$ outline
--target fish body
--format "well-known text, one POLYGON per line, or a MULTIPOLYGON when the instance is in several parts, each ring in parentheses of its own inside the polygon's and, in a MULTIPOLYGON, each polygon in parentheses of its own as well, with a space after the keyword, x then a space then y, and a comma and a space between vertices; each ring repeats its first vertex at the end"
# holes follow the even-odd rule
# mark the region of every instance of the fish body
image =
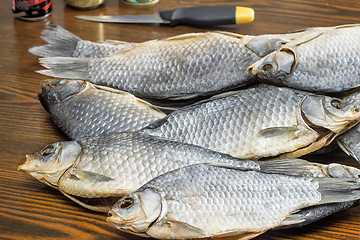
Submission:
POLYGON ((208 164, 198 164, 175 170, 162 175, 150 181, 134 192, 120 199, 109 212, 108 223, 121 230, 159 239, 184 239, 214 237, 237 236, 241 239, 248 239, 280 225, 288 216, 297 211, 307 207, 330 203, 337 203, 347 201, 354 201, 360 199, 360 182, 352 179, 338 179, 298 177, 276 174, 271 174, 234 168, 227 166, 212 166, 208 164))
POLYGON ((358 121, 360 114, 356 108, 345 107, 340 99, 326 97, 288 88, 280 88, 268 85, 260 85, 246 89, 221 95, 206 101, 186 107, 171 113, 166 117, 141 130, 148 134, 168 139, 192 144, 245 159, 258 159, 264 157, 272 157, 286 153, 290 153, 284 158, 295 158, 329 144, 337 134, 350 127, 358 121))
POLYGON ((50 25, 46 25, 46 29, 42 32, 42 37, 48 44, 30 48, 29 52, 35 55, 42 57, 63 57, 86 58, 99 58, 114 55, 127 49, 134 47, 137 43, 123 42, 125 41, 108 40, 100 42, 94 42, 83 40, 79 37, 66 30, 58 25, 48 24, 50 25))
POLYGON ((284 45, 278 50, 273 52, 251 65, 248 70, 253 76, 257 76, 264 82, 314 92, 328 93, 331 92, 340 92, 355 88, 360 85, 359 71, 360 67, 360 48, 358 45, 360 38, 360 26, 356 24, 352 25, 346 25, 329 28, 322 28, 309 34, 300 37, 284 45))
POLYGON ((49 57, 40 59, 40 63, 49 70, 38 71, 46 75, 56 77, 87 80, 96 84, 109 86, 132 93, 138 96, 153 98, 186 99, 212 94, 248 84, 254 82, 245 68, 267 54, 279 48, 295 36, 303 33, 296 33, 280 35, 268 35, 252 36, 223 32, 207 32, 205 33, 191 33, 163 39, 146 41, 112 56, 95 59, 91 58, 49 57))
MULTIPOLYGON (((359 124, 354 127, 348 131, 344 133, 337 138, 337 141, 340 147, 348 154, 354 158, 359 162, 360 162, 360 124, 359 124)), ((349 105, 359 106, 360 102, 360 92, 358 91, 357 91, 343 98, 344 102, 349 105)))
POLYGON ((258 162, 236 159, 230 156, 192 145, 178 142, 174 142, 140 133, 119 133, 88 138, 76 141, 68 141, 56 143, 47 146, 38 152, 26 156, 26 162, 17 168, 42 182, 59 190, 68 197, 83 206, 96 211, 108 211, 111 205, 103 199, 110 198, 117 199, 135 190, 155 177, 172 170, 193 164, 202 163, 227 164, 246 169, 260 169, 266 171, 298 176, 327 177, 331 178, 348 177, 357 178, 360 174, 358 169, 338 164, 331 164, 327 165, 312 163, 299 159, 258 162))
POLYGON ((77 80, 62 80, 53 80, 45 81, 42 85, 42 91, 39 95, 40 100, 44 107, 50 114, 55 124, 68 136, 72 139, 79 139, 88 136, 94 136, 108 133, 133 131, 138 130, 157 120, 167 116, 163 112, 150 104, 128 93, 118 90, 106 87, 95 85, 89 82, 77 80))

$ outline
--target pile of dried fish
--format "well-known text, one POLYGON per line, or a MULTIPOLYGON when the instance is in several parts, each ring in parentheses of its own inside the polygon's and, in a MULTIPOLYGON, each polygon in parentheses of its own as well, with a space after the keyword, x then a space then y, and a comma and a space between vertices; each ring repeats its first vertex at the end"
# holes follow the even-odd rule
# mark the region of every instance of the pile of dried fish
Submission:
POLYGON ((26 162, 19 166, 19 170, 56 189, 82 206, 95 211, 109 212, 108 222, 120 230, 148 237, 174 239, 237 236, 248 239, 274 228, 287 228, 305 225, 336 212, 360 204, 360 169, 335 163, 324 165, 296 158, 326 147, 335 140, 344 151, 359 161, 360 107, 359 49, 360 25, 352 25, 308 29, 291 33, 252 36, 221 32, 194 33, 140 43, 131 43, 111 40, 98 43, 83 40, 59 26, 50 25, 42 32, 48 44, 31 48, 30 52, 41 57, 40 62, 46 69, 37 72, 62 79, 49 80, 43 83, 39 99, 58 127, 73 140, 48 145, 38 152, 26 156, 26 162), (139 98, 181 100, 192 99, 200 96, 208 98, 178 109, 156 106, 139 98))

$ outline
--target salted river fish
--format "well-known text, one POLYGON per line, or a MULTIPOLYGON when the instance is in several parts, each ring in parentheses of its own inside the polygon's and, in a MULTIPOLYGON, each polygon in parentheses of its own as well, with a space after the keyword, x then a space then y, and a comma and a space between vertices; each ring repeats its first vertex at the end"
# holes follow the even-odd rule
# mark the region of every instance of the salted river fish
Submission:
POLYGON ((77 58, 61 55, 42 54, 43 45, 29 50, 34 54, 47 57, 40 59, 40 63, 49 70, 40 70, 39 73, 55 77, 87 80, 100 85, 104 85, 120 89, 142 97, 153 98, 178 99, 189 99, 199 96, 212 94, 255 82, 246 70, 248 66, 267 54, 277 49, 297 36, 301 36, 312 30, 303 30, 295 33, 253 36, 224 32, 191 33, 162 39, 152 40, 137 44, 133 48, 125 49, 105 58, 97 58, 93 56, 77 58))
POLYGON ((120 199, 109 212, 108 223, 121 230, 139 235, 161 239, 186 239, 216 237, 237 236, 241 239, 248 239, 261 234, 268 230, 281 225, 292 213, 307 207, 333 203, 339 203, 347 201, 355 201, 360 199, 360 183, 359 179, 343 178, 336 179, 326 178, 313 178, 299 177, 277 174, 269 174, 258 171, 245 170, 228 166, 213 166, 209 164, 198 164, 175 170, 162 175, 150 181, 134 192, 120 199))
POLYGON ((112 40, 108 40, 100 42, 94 42, 83 40, 79 37, 66 30, 58 25, 48 24, 43 32, 42 30, 42 37, 47 43, 47 44, 30 48, 29 52, 35 55, 43 57, 64 57, 87 58, 98 58, 110 56, 122 51, 132 48, 138 44, 135 43, 112 40))
POLYGON ((53 121, 64 133, 72 139, 79 139, 88 136, 93 136, 116 132, 123 132, 139 130, 153 122, 166 116, 162 111, 150 104, 126 92, 102 86, 98 86, 86 81, 61 79, 59 80, 51 80, 45 81, 42 85, 42 91, 39 95, 39 99, 44 107, 51 115, 53 121))
POLYGON ((330 28, 324 31, 324 28, 318 31, 314 31, 310 34, 303 36, 282 46, 279 50, 273 52, 251 65, 247 70, 254 76, 258 76, 263 82, 305 90, 324 93, 345 91, 360 86, 360 80, 359 76, 360 72, 360 48, 358 43, 360 40, 360 25, 356 24, 352 25, 346 25, 330 28))
POLYGON ((244 159, 257 159, 267 157, 295 158, 316 150, 328 144, 340 133, 350 128, 358 122, 360 116, 359 107, 347 106, 339 99, 320 95, 316 95, 301 91, 267 85, 259 85, 250 88, 220 95, 215 98, 186 107, 171 113, 166 117, 141 130, 148 134, 176 141, 189 143, 244 159))
MULTIPOLYGON (((348 154, 354 158, 359 162, 360 162, 360 124, 359 124, 355 126, 355 127, 348 131, 343 134, 337 138, 337 141, 340 147, 348 154)), ((360 103, 360 91, 357 91, 343 98, 344 102, 349 105, 359 105, 360 103)))
POLYGON ((26 173, 44 183, 59 190, 72 200, 89 209, 107 212, 112 204, 121 197, 132 192, 155 177, 166 172, 185 166, 198 163, 224 163, 247 169, 260 169, 266 172, 284 173, 289 175, 338 178, 347 177, 358 178, 360 171, 355 168, 333 163, 328 165, 313 163, 298 159, 279 160, 260 162, 245 160, 235 159, 230 156, 192 145, 169 141, 140 133, 120 133, 89 138, 76 141, 68 141, 56 143, 47 146, 38 152, 26 156, 26 162, 19 166, 19 170, 26 173))

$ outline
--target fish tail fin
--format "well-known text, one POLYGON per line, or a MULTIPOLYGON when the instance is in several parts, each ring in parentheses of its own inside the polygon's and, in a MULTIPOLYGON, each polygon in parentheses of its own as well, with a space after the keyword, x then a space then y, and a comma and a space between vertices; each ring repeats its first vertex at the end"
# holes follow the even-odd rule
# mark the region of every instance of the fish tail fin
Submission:
POLYGON ((82 39, 61 27, 61 26, 51 24, 46 26, 46 29, 42 33, 43 36, 41 38, 45 40, 48 44, 39 46, 31 47, 28 51, 34 55, 42 57, 72 57, 78 43, 82 39))
POLYGON ((88 79, 87 74, 88 65, 91 60, 90 58, 82 58, 62 57, 51 57, 47 58, 40 58, 39 61, 42 66, 49 69, 45 70, 41 70, 37 71, 38 73, 52 77, 63 78, 73 79, 86 80, 88 79))
POLYGON ((344 178, 359 178, 360 170, 354 167, 334 163, 328 164, 330 165, 325 164, 313 163, 305 160, 299 159, 281 159, 283 160, 257 161, 262 171, 270 173, 274 173, 290 175, 295 176, 318 177, 344 178))
POLYGON ((321 194, 321 201, 316 205, 332 203, 337 203, 351 201, 355 201, 360 199, 360 179, 350 178, 336 178, 338 179, 330 178, 314 178, 313 182, 314 181, 318 182, 319 186, 318 190, 321 194))

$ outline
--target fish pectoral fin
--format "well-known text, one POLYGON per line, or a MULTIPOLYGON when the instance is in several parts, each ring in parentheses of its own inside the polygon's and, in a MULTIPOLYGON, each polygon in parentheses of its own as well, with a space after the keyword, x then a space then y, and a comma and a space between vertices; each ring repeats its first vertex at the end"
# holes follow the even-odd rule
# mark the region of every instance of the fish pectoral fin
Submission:
POLYGON ((261 137, 270 138, 293 134, 300 129, 294 126, 285 126, 283 127, 272 127, 263 129, 258 132, 258 133, 261 137))
POLYGON ((279 38, 262 36, 255 36, 249 40, 245 45, 246 47, 260 57, 263 57, 272 52, 278 49, 283 45, 290 41, 287 41, 289 40, 279 38))
POLYGON ((107 213, 111 208, 120 198, 121 197, 116 197, 96 198, 85 198, 74 196, 65 192, 60 190, 61 193, 74 202, 78 204, 83 207, 93 211, 102 212, 103 212, 107 213))
POLYGON ((295 151, 282 154, 274 158, 275 159, 284 159, 297 158, 301 156, 305 155, 311 152, 313 152, 320 149, 321 148, 330 144, 329 138, 334 137, 330 134, 325 137, 324 137, 317 141, 312 143, 306 147, 302 148, 299 149, 295 151))
POLYGON ((191 225, 185 222, 173 220, 165 219, 161 221, 152 225, 146 232, 149 236, 156 238, 161 238, 161 236, 165 236, 165 235, 169 236, 171 234, 175 234, 177 238, 184 239, 202 238, 206 237, 205 232, 201 229, 191 225))
POLYGON ((104 175, 89 171, 80 170, 76 169, 71 169, 73 170, 69 171, 69 177, 77 181, 90 182, 106 182, 113 181, 114 179, 104 175))

